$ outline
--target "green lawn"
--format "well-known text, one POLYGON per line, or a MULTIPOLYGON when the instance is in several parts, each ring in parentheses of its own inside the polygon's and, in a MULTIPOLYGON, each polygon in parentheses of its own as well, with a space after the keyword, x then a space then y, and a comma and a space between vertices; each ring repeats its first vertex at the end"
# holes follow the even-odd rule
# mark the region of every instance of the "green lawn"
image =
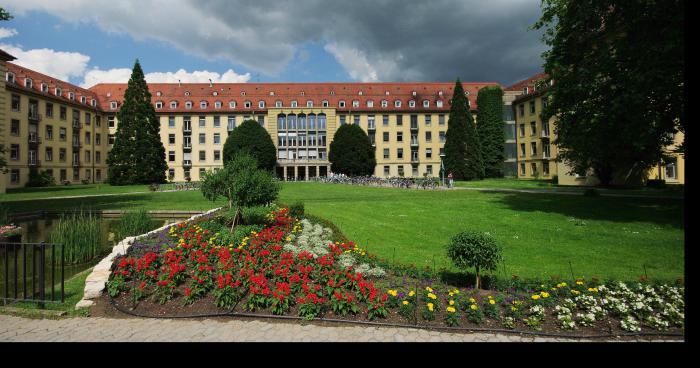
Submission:
POLYGON ((450 266, 443 247, 456 232, 467 229, 489 232, 504 248, 505 268, 498 273, 531 278, 545 278, 555 275, 571 278, 570 263, 575 276, 628 279, 636 279, 643 274, 645 264, 649 278, 671 280, 684 275, 683 201, 669 199, 566 196, 541 194, 469 191, 464 190, 442 191, 408 190, 308 183, 286 183, 280 198, 287 203, 303 201, 308 212, 332 220, 352 239, 381 257, 419 266, 450 266))
MULTIPOLYGON (((455 181, 455 187, 474 188, 503 189, 521 189, 528 190, 535 189, 539 190, 582 193, 589 188, 580 186, 570 186, 553 184, 550 180, 520 180, 513 178, 498 178, 496 179, 489 179, 469 181, 455 181)), ((603 194, 612 194, 642 196, 646 196, 683 197, 684 189, 684 185, 669 185, 663 188, 637 187, 630 187, 604 188, 596 187, 595 189, 603 194)))
MULTIPOLYGON (((671 280, 684 275, 684 248, 683 201, 675 199, 570 196, 507 192, 486 192, 466 190, 433 191, 365 187, 312 183, 284 183, 280 199, 287 203, 303 201, 308 212, 331 220, 343 230, 347 236, 381 257, 419 266, 450 266, 443 248, 453 234, 467 228, 488 232, 504 247, 505 267, 497 272, 509 276, 513 274, 530 278, 544 278, 554 275, 570 278, 569 261, 576 276, 628 279, 635 279, 644 274, 644 264, 650 278, 671 280)), ((11 200, 4 203, 12 213, 43 209, 62 209, 83 208, 120 210, 144 208, 150 210, 206 210, 222 205, 224 200, 213 203, 204 199, 198 190, 166 193, 154 192, 84 198, 11 200)), ((124 190, 130 187, 105 187, 99 190, 124 190)), ((18 195, 27 193, 11 193, 6 196, 18 195)))
POLYGON ((145 192, 149 191, 148 185, 113 186, 106 184, 89 184, 87 185, 78 185, 58 186, 39 188, 26 188, 8 189, 6 194, 0 194, 0 201, 8 201, 45 198, 50 197, 81 196, 90 195, 113 194, 136 192, 145 192))
MULTIPOLYGON (((46 303, 44 310, 63 311, 67 312, 68 316, 86 316, 86 311, 84 308, 76 311, 75 306, 82 298, 84 294, 85 281, 92 271, 92 267, 75 275, 69 279, 65 280, 64 288, 64 303, 46 303)), ((40 314, 32 312, 39 309, 37 303, 29 302, 21 302, 10 305, 11 307, 20 308, 27 311, 21 314, 26 317, 40 316, 40 314)), ((60 289, 58 284, 56 289, 60 295, 60 289)))

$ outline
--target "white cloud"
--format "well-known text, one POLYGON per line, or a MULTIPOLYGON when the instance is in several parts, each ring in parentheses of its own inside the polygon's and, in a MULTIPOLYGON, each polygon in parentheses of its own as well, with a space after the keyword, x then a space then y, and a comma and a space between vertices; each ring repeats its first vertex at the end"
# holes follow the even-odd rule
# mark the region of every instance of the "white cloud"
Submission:
POLYGON ((36 71, 43 73, 61 80, 68 81, 70 77, 77 77, 82 76, 91 57, 77 52, 56 51, 48 48, 38 49, 24 50, 20 47, 12 45, 0 44, 0 48, 17 58, 13 63, 17 64, 36 71))
MULTIPOLYGON (((145 78, 148 83, 176 83, 180 81, 183 83, 208 83, 210 78, 215 83, 246 83, 251 77, 249 72, 241 75, 230 69, 222 74, 205 70, 189 72, 183 69, 174 72, 154 72, 145 74, 145 78)), ((106 70, 102 70, 97 67, 85 73, 84 82, 80 85, 86 89, 99 83, 125 83, 129 80, 132 70, 128 68, 117 68, 106 70)))
POLYGON ((18 33, 15 29, 0 27, 0 39, 5 38, 11 37, 17 35, 18 33))

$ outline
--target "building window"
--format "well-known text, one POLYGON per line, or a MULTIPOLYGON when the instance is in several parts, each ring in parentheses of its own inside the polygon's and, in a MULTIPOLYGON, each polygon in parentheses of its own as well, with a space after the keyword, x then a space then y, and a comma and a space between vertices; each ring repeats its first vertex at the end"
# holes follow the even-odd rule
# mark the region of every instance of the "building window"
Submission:
POLYGON ((20 173, 19 169, 12 169, 11 172, 11 183, 16 184, 18 184, 20 181, 20 173))
POLYGON ((520 155, 521 157, 525 157, 526 153, 526 150, 525 143, 521 143, 520 146, 520 155))
POLYGON ((60 88, 55 88, 55 95, 59 97, 63 96, 62 95, 62 89, 60 88))
MULTIPOLYGON (((291 107, 293 108, 297 108, 298 106, 298 102, 295 100, 291 102, 291 107)), ((344 107, 344 103, 343 101, 343 106, 340 107, 344 107)))
POLYGON ((45 106, 46 108, 46 117, 49 118, 53 117, 54 116, 53 111, 53 104, 47 102, 45 106))
POLYGON ((426 157, 427 159, 431 159, 432 157, 432 150, 431 148, 427 148, 426 151, 426 157))
POLYGON ((532 136, 536 135, 536 121, 535 123, 534 121, 530 123, 531 135, 532 136))
POLYGON ((345 108, 345 101, 341 100, 340 102, 339 100, 339 107, 341 108, 345 108))
POLYGON ((11 97, 11 107, 13 111, 20 111, 21 106, 20 101, 20 96, 18 95, 13 94, 11 97))
POLYGON ((15 83, 15 78, 14 73, 10 72, 7 72, 6 75, 6 79, 8 83, 15 83))
POLYGON ((538 174, 537 168, 537 164, 535 163, 531 163, 531 175, 533 176, 537 176, 538 174))
POLYGON ((221 142, 220 133, 215 133, 214 136, 214 144, 220 144, 221 142))
POLYGON ((431 124, 431 115, 425 115, 424 117, 425 121, 425 125, 428 126, 432 125, 431 124))
POLYGON ((168 171, 168 180, 172 181, 174 179, 175 173, 175 169, 170 168, 168 171))
POLYGON ((101 181, 102 180, 101 173, 101 169, 96 169, 96 179, 97 181, 101 181))
POLYGON ((403 132, 397 132, 397 142, 403 142, 403 132))
POLYGON ((373 107, 373 102, 372 100, 368 100, 366 103, 367 107, 373 107))
POLYGON ((360 125, 360 115, 354 115, 354 125, 360 125))
POLYGON ((522 104, 518 105, 518 115, 521 117, 525 116, 524 115, 524 110, 525 112, 524 105, 525 104, 522 104))
POLYGON ((403 159, 403 150, 402 148, 398 148, 397 151, 397 159, 403 159))
POLYGON ((381 107, 383 108, 387 108, 388 106, 388 101, 386 100, 381 100, 381 107))
POLYGON ((200 108, 202 109, 206 109, 208 105, 207 101, 200 101, 200 108))
POLYGON ((322 103, 322 107, 329 107, 329 102, 327 100, 323 100, 322 103))
POLYGON ((235 127, 235 116, 228 116, 227 129, 228 131, 232 131, 235 127))
POLYGON ((219 150, 214 150, 214 161, 220 161, 221 159, 221 151, 219 150))
POLYGON ((389 176, 390 174, 390 166, 386 165, 385 167, 384 165, 383 171, 384 169, 384 174, 385 176, 389 176))
POLYGON ((383 149, 383 158, 385 159, 389 159, 390 157, 390 150, 388 148, 384 148, 386 149, 383 149))
POLYGON ((206 159, 206 151, 200 150, 199 153, 199 161, 205 161, 206 159))
POLYGON ((389 132, 383 132, 383 142, 389 142, 389 132))
POLYGON ((63 182, 67 180, 67 170, 65 169, 61 169, 60 172, 60 181, 63 182))
POLYGON ((426 142, 430 143, 432 140, 432 132, 428 131, 426 132, 425 133, 425 138, 426 142))
POLYGON ((260 108, 264 108, 265 106, 265 101, 261 100, 260 102, 259 100, 258 107, 260 108))
POLYGON ((438 100, 437 102, 436 100, 436 105, 438 108, 442 108, 443 106, 443 102, 442 100, 438 100))
POLYGON ((205 133, 200 133, 199 136, 199 144, 205 144, 206 140, 205 137, 205 133))
POLYGON ((108 116, 108 127, 110 128, 114 128, 115 126, 115 116, 108 116))
POLYGON ((249 101, 245 101, 244 104, 244 108, 248 109, 251 108, 251 102, 249 101))
POLYGON ((170 109, 174 109, 177 108, 177 102, 175 101, 171 101, 170 104, 170 109))
POLYGON ((169 151, 168 154, 168 161, 173 162, 175 161, 175 151, 169 151))
POLYGON ((519 127, 519 136, 521 137, 525 137, 525 124, 520 124, 519 127))
POLYGON ((404 175, 404 169, 403 165, 399 165, 398 168, 398 175, 401 177, 405 176, 404 175))
POLYGON ((206 120, 205 116, 199 116, 199 127, 201 128, 206 127, 206 120))
POLYGON ((234 109, 236 106, 236 102, 234 101, 230 101, 229 103, 229 107, 230 109, 234 109))
POLYGON ((414 100, 410 100, 409 103, 409 107, 411 108, 415 108, 415 102, 414 100))
POLYGON ((426 171, 428 175, 432 175, 433 173, 433 165, 427 165, 426 167, 427 171, 426 171))
POLYGON ((525 163, 520 163, 520 174, 521 176, 525 176, 526 174, 526 167, 525 163))
POLYGON ((156 109, 162 109, 163 105, 163 102, 159 101, 155 104, 156 109))
POLYGON ((676 180, 678 179, 677 172, 677 158, 673 157, 671 162, 666 163, 665 168, 666 179, 676 180))
POLYGON ((395 107, 401 107, 401 101, 399 100, 395 100, 395 107))
POLYGON ((424 108, 428 108, 429 106, 429 100, 424 100, 423 102, 423 106, 424 108))
POLYGON ((96 151, 95 154, 95 162, 99 164, 100 162, 101 164, 101 153, 100 151, 96 151))
POLYGON ((11 122, 11 135, 15 136, 19 136, 20 132, 20 121, 16 119, 12 119, 11 122))
POLYGON ((44 137, 48 140, 53 140, 53 129, 52 125, 46 125, 45 132, 46 137, 44 137))
POLYGON ((543 176, 549 176, 550 172, 549 171, 549 162, 547 161, 543 161, 542 165, 543 171, 543 176))
POLYGON ((87 150, 85 152, 85 160, 87 163, 91 162, 91 151, 87 150))
POLYGON ((216 101, 215 104, 215 109, 221 109, 222 105, 222 102, 220 101, 216 101))
POLYGON ((308 108, 312 108, 313 106, 313 101, 309 100, 306 103, 306 107, 308 108))
POLYGON ((537 155, 537 143, 535 142, 531 142, 531 155, 533 156, 537 155))
POLYGON ((340 115, 340 121, 339 119, 340 125, 345 125, 346 123, 346 115, 340 115))
POLYGON ((535 113, 535 101, 530 101, 529 104, 530 109, 530 113, 533 114, 535 113))
POLYGON ((15 144, 13 144, 11 145, 10 154, 10 159, 13 160, 19 160, 19 145, 15 144))
POLYGON ((117 102, 115 101, 111 101, 110 104, 110 109, 112 110, 116 110, 117 108, 117 102))
POLYGON ((176 143, 175 134, 169 134, 168 137, 168 144, 173 145, 176 143))
POLYGON ((61 162, 65 162, 66 160, 66 152, 67 152, 65 148, 59 148, 59 161, 61 162))
POLYGON ((115 136, 112 134, 108 134, 108 144, 113 145, 115 140, 115 136))
POLYGON ((194 104, 190 101, 186 101, 185 105, 186 109, 191 109, 193 105, 194 104))
MULTIPOLYGON (((168 119, 168 127, 171 128, 175 128, 175 117, 173 116, 169 116, 168 119)), ((110 127, 113 127, 113 117, 109 117, 108 119, 110 122, 110 127)))

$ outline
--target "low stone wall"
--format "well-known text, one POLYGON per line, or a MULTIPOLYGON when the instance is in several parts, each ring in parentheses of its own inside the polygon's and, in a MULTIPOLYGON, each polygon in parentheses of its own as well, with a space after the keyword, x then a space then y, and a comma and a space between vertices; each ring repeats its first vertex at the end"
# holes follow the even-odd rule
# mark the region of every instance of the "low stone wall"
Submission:
POLYGON ((198 214, 191 217, 187 220, 176 223, 169 224, 144 234, 131 237, 127 237, 114 246, 111 253, 103 259, 94 267, 92 272, 86 279, 83 299, 76 304, 76 309, 86 307, 92 306, 94 303, 92 299, 97 299, 105 288, 111 272, 110 270, 113 262, 116 257, 125 254, 129 247, 133 244, 135 240, 151 235, 156 234, 180 223, 196 220, 198 218, 209 215, 221 209, 222 208, 215 208, 204 213, 198 214))

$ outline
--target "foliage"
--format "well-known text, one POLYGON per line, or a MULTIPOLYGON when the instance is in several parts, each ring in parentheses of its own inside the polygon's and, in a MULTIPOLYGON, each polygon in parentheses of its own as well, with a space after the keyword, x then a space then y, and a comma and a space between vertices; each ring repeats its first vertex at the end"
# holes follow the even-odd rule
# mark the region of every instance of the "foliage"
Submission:
POLYGON ((0 8, 0 21, 6 21, 14 18, 13 17, 13 16, 3 8, 1 6, 0 8))
POLYGON ((591 167, 603 185, 618 183, 637 183, 649 169, 665 158, 664 148, 674 142, 670 133, 685 132, 684 99, 684 69, 685 64, 684 39, 684 2, 679 0, 636 0, 624 2, 584 0, 580 1, 542 0, 543 15, 532 27, 544 30, 543 40, 550 49, 543 53, 545 70, 554 82, 547 91, 549 101, 543 113, 543 120, 555 115, 558 120, 555 130, 557 137, 554 143, 559 147, 559 157, 570 164, 573 172, 583 172, 591 167))
POLYGON ((456 267, 465 270, 473 266, 476 271, 476 288, 481 288, 480 273, 482 269, 491 270, 495 270, 502 258, 501 253, 501 248, 491 236, 483 233, 471 231, 464 231, 454 236, 451 240, 447 247, 447 255, 452 260, 456 267))
POLYGON ((100 255, 103 249, 101 241, 100 230, 100 222, 97 215, 82 211, 62 215, 56 224, 50 235, 50 243, 63 244, 65 248, 64 252, 66 264, 77 264, 89 261, 100 255))
POLYGON ((444 148, 445 154, 444 162, 446 175, 452 172, 455 180, 465 180, 480 179, 484 177, 484 167, 480 143, 465 93, 461 81, 457 78, 451 103, 448 128, 446 134, 446 139, 444 148))
POLYGON ((304 203, 300 201, 298 201, 293 203, 289 206, 290 216, 291 216, 298 219, 303 219, 304 217, 304 203))
POLYGON ((43 187, 55 185, 55 179, 52 175, 48 170, 41 172, 35 168, 31 168, 29 172, 28 182, 24 185, 27 187, 43 187))
POLYGON ((145 209, 138 209, 140 210, 126 212, 122 214, 114 237, 120 241, 126 237, 143 234, 151 230, 153 226, 151 217, 145 209))
POLYGON ((484 168, 484 176, 488 178, 503 177, 503 167, 505 144, 505 136, 503 114, 503 92, 499 86, 489 86, 479 89, 476 101, 477 101, 478 112, 476 122, 476 129, 480 142, 484 168))
POLYGON ((275 146, 268 132, 255 120, 250 119, 245 121, 231 132, 224 145, 223 154, 223 162, 225 166, 231 161, 235 160, 239 155, 246 154, 251 156, 256 160, 258 168, 263 170, 272 171, 276 164, 277 155, 275 146))
POLYGON ((167 164, 165 160, 165 149, 160 138, 160 123, 151 102, 151 96, 146 83, 143 71, 137 58, 124 95, 124 101, 117 114, 118 124, 113 147, 108 153, 107 164, 109 165, 108 178, 109 183, 115 185, 164 183, 166 179, 167 164))
POLYGON ((338 174, 344 174, 348 176, 367 176, 373 174, 376 164, 375 151, 367 134, 359 125, 349 124, 339 126, 335 133, 329 149, 329 160, 331 163, 331 171, 338 174))
POLYGON ((270 215, 271 208, 266 206, 252 206, 250 207, 244 207, 241 211, 241 219, 243 224, 248 225, 269 225, 268 217, 269 213, 270 215))

